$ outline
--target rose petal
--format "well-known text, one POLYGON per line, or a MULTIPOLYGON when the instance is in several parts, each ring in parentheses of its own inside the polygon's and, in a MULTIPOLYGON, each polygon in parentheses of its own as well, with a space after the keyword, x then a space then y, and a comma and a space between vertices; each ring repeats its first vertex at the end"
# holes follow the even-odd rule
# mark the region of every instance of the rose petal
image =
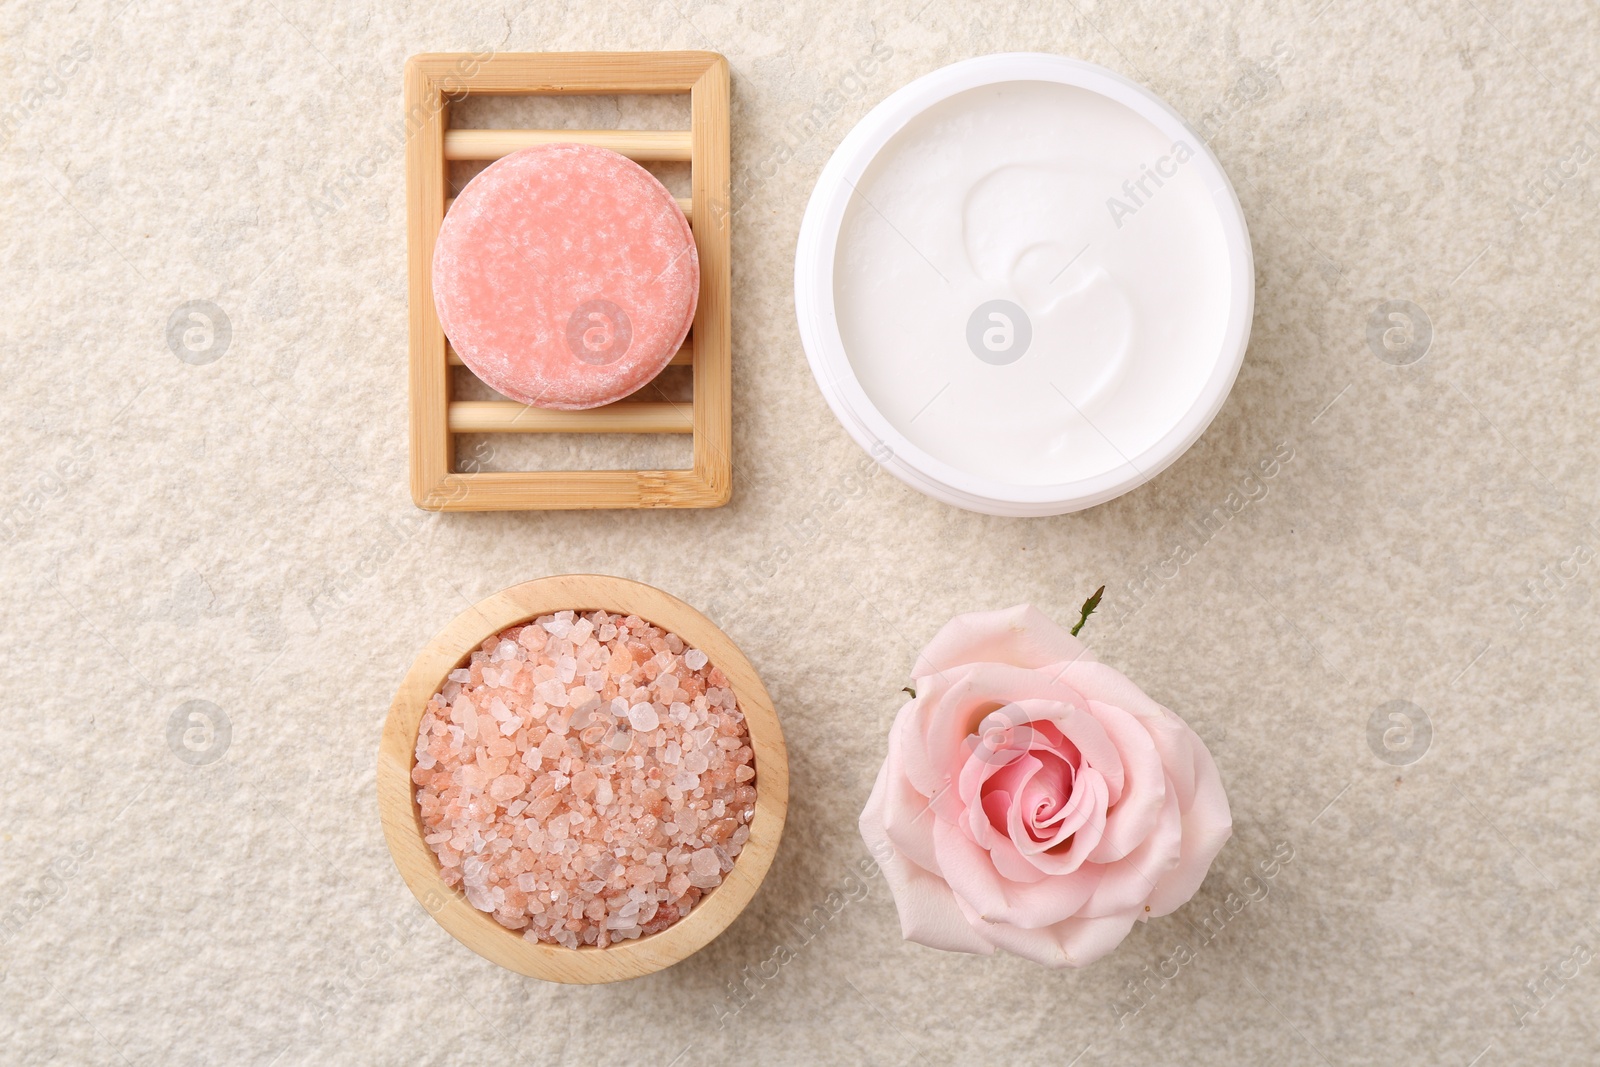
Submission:
POLYGON ((1002 663, 1024 668, 1037 668, 1058 663, 1095 659, 1085 644, 1047 616, 1030 605, 1025 604, 1006 609, 957 615, 944 625, 917 658, 912 673, 913 678, 919 680, 963 665, 977 663, 1002 663))
MULTIPOLYGON (((1041 764, 1030 748, 1023 747, 1006 754, 1007 762, 993 771, 982 784, 981 792, 999 789, 1009 793, 1018 791, 1041 764)), ((968 764, 963 767, 962 778, 967 777, 968 770, 974 763, 982 763, 986 758, 982 755, 968 756, 968 764)))
POLYGON ((1161 756, 1145 723, 1128 712, 1097 700, 1089 700, 1089 711, 1101 724, 1121 755, 1124 777, 1122 793, 1110 803, 1103 839, 1089 858, 1090 862, 1105 863, 1120 859, 1137 847, 1152 830, 1165 801, 1166 777, 1161 756))
POLYGON ((1027 777, 1018 794, 1017 812, 1033 840, 1043 843, 1054 835, 1054 831, 1067 815, 1075 784, 1075 766, 1053 750, 1035 748, 1038 770, 1027 777))
POLYGON ((1020 788, 1026 770, 1035 762, 1026 740, 1009 740, 1003 745, 995 747, 986 743, 972 746, 965 756, 957 780, 957 794, 965 805, 972 805, 983 791, 999 788, 1011 794, 1020 788))
POLYGON ((1212 862, 1231 836, 1231 812, 1215 762, 1202 741, 1184 723, 1184 729, 1191 737, 1195 787, 1192 803, 1183 814, 1181 852, 1177 865, 1161 878, 1147 901, 1151 917, 1170 914, 1192 897, 1201 885, 1212 862))
POLYGON ((988 955, 993 953, 993 945, 976 933, 957 905, 952 892, 943 879, 911 862, 894 847, 884 829, 887 761, 880 772, 859 821, 860 833, 870 852, 877 860, 895 901, 904 938, 938 949, 988 955))
POLYGON ((996 854, 1014 854, 1015 850, 1005 829, 994 826, 989 814, 983 807, 983 797, 974 798, 967 806, 961 809, 953 824, 956 828, 974 844, 992 857, 996 854))
POLYGON ((956 760, 939 764, 929 757, 927 736, 932 724, 938 723, 945 731, 956 735, 956 747, 972 730, 961 720, 964 714, 970 716, 975 710, 961 703, 972 695, 964 683, 972 667, 954 668, 945 675, 917 686, 917 695, 901 707, 890 730, 889 747, 901 754, 904 772, 915 788, 926 797, 935 799, 955 786, 953 773, 961 765, 956 760))
POLYGON ((1072 872, 1047 872, 1019 851, 1008 835, 994 834, 994 844, 988 847, 989 855, 999 876, 1007 882, 1026 884, 1042 880, 1053 873, 1068 873, 1072 872))
POLYGON ((904 775, 896 746, 891 744, 878 779, 881 785, 875 784, 873 797, 881 796, 882 813, 880 824, 891 843, 913 863, 929 870, 936 869, 932 840, 932 825, 935 819, 929 800, 916 790, 904 775))
POLYGON ((1105 780, 1109 803, 1117 803, 1124 789, 1126 774, 1121 753, 1100 720, 1087 710, 1087 703, 1074 690, 1075 700, 1070 704, 1052 706, 1036 701, 1018 701, 1019 706, 1034 714, 1037 720, 1034 724, 1037 733, 1046 736, 1051 729, 1060 731, 1064 744, 1074 747, 1080 755, 1078 765, 1080 769, 1091 767, 1098 771, 1105 780))
POLYGON ((1094 768, 1086 768, 1080 774, 1070 823, 1063 821, 1063 829, 1071 829, 1072 842, 1064 850, 1060 848, 1024 852, 1026 860, 1041 873, 1054 876, 1073 873, 1084 866, 1101 839, 1106 819, 1107 795, 1104 780, 1094 768))
POLYGON ((1186 811, 1192 794, 1193 778, 1185 754, 1187 746, 1183 736, 1191 731, 1181 718, 1149 696, 1122 673, 1103 664, 1076 663, 1069 666, 1060 679, 1080 692, 1092 694, 1095 701, 1123 710, 1143 723, 1161 755, 1163 765, 1180 791, 1180 806, 1186 811))
POLYGON ((1088 759, 1091 746, 1104 763, 1116 765, 1120 776, 1120 758, 1099 723, 1087 712, 1081 695, 1070 686, 1052 681, 1040 672, 1003 664, 985 663, 955 667, 938 678, 919 683, 919 696, 902 707, 891 730, 890 745, 899 747, 905 772, 919 791, 942 804, 948 803, 941 796, 956 786, 955 776, 972 744, 968 741, 988 715, 1002 708, 1020 724, 1042 719, 1055 722, 1088 759), (1068 725, 1084 737, 1073 736, 1068 725))
POLYGON ((1067 875, 1046 877, 1032 883, 1013 882, 1001 876, 990 853, 981 848, 956 827, 941 821, 934 826, 934 841, 939 870, 958 900, 964 902, 987 922, 999 922, 1028 928, 1048 925, 1076 914, 1094 890, 1094 877, 1088 868, 1067 875))
POLYGON ((1123 858, 1107 864, 1088 864, 1086 868, 1098 872, 1098 880, 1093 893, 1080 912, 1084 917, 1099 917, 1130 909, 1144 915, 1143 906, 1164 876, 1178 865, 1181 853, 1182 817, 1179 811, 1175 791, 1169 791, 1155 826, 1140 846, 1123 858))
POLYGON ((1137 918, 1136 912, 1096 918, 1070 918, 1043 928, 1026 929, 1002 924, 987 924, 963 905, 961 911, 976 927, 983 937, 995 946, 1051 968, 1079 968, 1099 960, 1117 947, 1127 936, 1137 918))
MULTIPOLYGON (((1036 749, 1039 770, 1024 782, 1012 809, 1008 814, 1008 832, 1021 853, 1030 856, 1061 845, 1081 827, 1088 817, 1090 805, 1095 803, 1093 791, 1086 787, 1079 788, 1079 777, 1072 766, 1053 751, 1036 749)), ((1094 774, 1093 769, 1086 769, 1084 774, 1094 774)))
POLYGON ((998 832, 1003 832, 1012 803, 1012 795, 1002 789, 984 791, 979 800, 983 814, 990 827, 998 832))
MULTIPOLYGON (((1023 750, 1013 762, 999 769, 967 803, 956 820, 956 827, 987 853, 1001 879, 1033 883, 1045 876, 1021 854, 1012 838, 1008 824, 1012 801, 1010 792, 1002 786, 1019 786, 1021 776, 1037 766, 1038 760, 1023 750)), ((969 776, 973 764, 982 758, 974 755, 963 769, 962 780, 992 769, 986 764, 969 776)))
MULTIPOLYGON (((976 844, 987 851, 1002 879, 1032 883, 1048 875, 1071 874, 1098 841, 1104 824, 1106 793, 1103 783, 1074 794, 1057 833, 1049 842, 1039 843, 1024 827, 1014 801, 1004 824, 995 826, 996 806, 983 800, 987 790, 1001 789, 1014 797, 1025 781, 1043 765, 1035 751, 1051 754, 1051 759, 1080 758, 1077 748, 1065 740, 1054 723, 1036 718, 1026 725, 1028 749, 982 746, 972 750, 960 772, 958 792, 965 805, 954 814, 941 809, 936 816, 951 821, 976 844), (1032 856, 1086 827, 1090 832, 1066 852, 1039 863, 1032 856), (1003 766, 995 767, 990 759, 1010 759, 1003 766)), ((1099 735, 1090 739, 1091 746, 1113 762, 1116 755, 1093 718, 1084 713, 1081 732, 1099 735)), ((1010 706, 1014 711, 1033 715, 1057 711, 1060 706, 1048 701, 1024 701, 1010 706)))

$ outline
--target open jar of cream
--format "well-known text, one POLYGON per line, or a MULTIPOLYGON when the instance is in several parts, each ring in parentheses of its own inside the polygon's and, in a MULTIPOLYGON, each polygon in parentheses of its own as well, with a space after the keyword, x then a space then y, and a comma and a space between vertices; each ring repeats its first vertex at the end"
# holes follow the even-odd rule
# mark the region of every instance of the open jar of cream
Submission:
POLYGON ((922 77, 883 100, 847 135, 819 177, 800 229, 795 284, 798 323, 811 368, 830 406, 852 437, 903 481, 942 501, 980 512, 1018 516, 1062 514, 1106 501, 1143 483, 1183 454, 1218 413, 1242 362, 1253 310, 1253 263, 1245 221, 1231 184, 1203 142, 1175 111, 1143 87, 1099 66, 1046 54, 1000 54, 963 61, 922 77))

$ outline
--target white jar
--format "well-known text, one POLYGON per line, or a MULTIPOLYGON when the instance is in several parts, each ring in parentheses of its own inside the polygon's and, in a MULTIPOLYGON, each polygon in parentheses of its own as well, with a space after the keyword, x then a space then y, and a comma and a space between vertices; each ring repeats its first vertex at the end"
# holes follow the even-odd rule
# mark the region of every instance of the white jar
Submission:
POLYGON ((1058 515, 1110 500, 1160 473, 1197 439, 1222 406, 1244 357, 1253 309, 1253 262, 1245 221, 1232 186, 1204 143, 1177 113, 1143 87, 1099 66, 1046 54, 1000 54, 959 62, 919 78, 880 103, 846 136, 819 177, 802 222, 796 257, 795 295, 802 342, 822 393, 848 433, 898 478, 939 500, 975 511, 1012 516, 1058 515))

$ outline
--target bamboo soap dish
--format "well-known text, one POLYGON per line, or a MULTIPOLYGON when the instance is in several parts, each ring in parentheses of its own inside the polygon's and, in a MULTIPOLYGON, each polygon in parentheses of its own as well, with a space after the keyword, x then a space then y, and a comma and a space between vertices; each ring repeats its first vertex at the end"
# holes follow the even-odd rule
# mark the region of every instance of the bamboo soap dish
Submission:
POLYGON ((695 507, 720 507, 731 493, 730 135, 728 67, 717 53, 684 51, 623 53, 423 54, 409 58, 405 71, 407 210, 409 258, 409 362, 410 482, 414 503, 428 510, 459 511, 695 507), (448 346, 433 300, 432 264, 436 239, 449 205, 448 167, 452 161, 492 161, 531 145, 574 142, 608 148, 639 162, 689 163, 691 197, 679 200, 694 235, 701 273, 698 305, 688 339, 671 362, 692 367, 692 402, 670 401, 653 383, 623 401, 583 411, 546 410, 507 400, 454 400, 450 370, 463 364, 448 346), (692 434, 692 465, 686 469, 456 471, 455 436, 499 433, 692 434), (687 94, 691 100, 689 130, 451 129, 450 103, 470 94, 626 95, 631 94, 687 94))

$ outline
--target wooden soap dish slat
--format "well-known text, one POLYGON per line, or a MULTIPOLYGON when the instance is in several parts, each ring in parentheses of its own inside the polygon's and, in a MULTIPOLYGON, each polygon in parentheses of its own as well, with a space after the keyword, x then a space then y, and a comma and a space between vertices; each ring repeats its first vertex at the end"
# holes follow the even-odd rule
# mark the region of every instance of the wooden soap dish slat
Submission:
POLYGON ((510 400, 497 401, 454 401, 449 404, 448 422, 451 433, 550 433, 685 434, 694 432, 691 407, 687 404, 664 401, 637 401, 625 400, 591 409, 572 411, 535 408, 510 400))
MULTIPOLYGON (((693 203, 692 198, 684 197, 674 197, 675 201, 681 210, 688 216, 692 210, 693 203)), ((445 202, 445 208, 447 214, 456 201, 456 197, 448 197, 445 202)))
POLYGON ((412 499, 422 508, 454 511, 721 506, 731 494, 731 254, 729 77, 726 60, 715 52, 497 54, 486 59, 470 54, 423 54, 408 59, 405 71, 407 206, 410 289, 410 446, 412 499), (700 293, 690 338, 671 363, 693 367, 693 402, 625 401, 580 413, 530 409, 511 401, 452 401, 450 367, 462 365, 446 341, 433 304, 431 271, 434 245, 450 201, 449 164, 456 160, 493 160, 527 145, 569 141, 599 145, 646 162, 689 162, 691 197, 676 199, 690 222, 700 259, 700 293), (455 472, 455 434, 531 432, 691 434, 693 463, 688 469, 455 472), (624 95, 629 94, 689 94, 690 130, 449 130, 450 102, 472 94, 624 95))
POLYGON ((446 161, 470 161, 495 160, 529 146, 562 143, 580 143, 608 149, 639 162, 690 162, 692 158, 691 130, 538 130, 516 129, 452 129, 445 132, 444 151, 446 161))
MULTIPOLYGON (((692 335, 674 355, 668 366, 684 366, 693 364, 693 343, 692 335)), ((456 351, 451 347, 447 347, 447 359, 450 366, 465 366, 464 362, 456 351)))

